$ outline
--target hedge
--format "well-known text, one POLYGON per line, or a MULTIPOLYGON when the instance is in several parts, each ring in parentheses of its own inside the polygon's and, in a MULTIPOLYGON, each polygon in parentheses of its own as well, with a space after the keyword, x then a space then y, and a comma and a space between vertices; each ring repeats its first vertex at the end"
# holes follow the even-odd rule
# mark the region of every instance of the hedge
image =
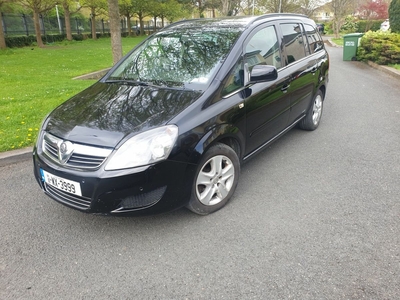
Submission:
MULTIPOLYGON (((32 46, 37 44, 36 37, 35 35, 30 35, 28 36, 19 36, 7 37, 5 38, 6 46, 10 48, 23 47, 32 46)), ((55 35, 48 35, 42 36, 42 39, 45 44, 49 44, 62 41, 66 39, 66 34, 57 34, 55 35)), ((80 41, 92 38, 92 34, 73 34, 72 36, 73 40, 80 41)), ((106 37, 110 37, 110 33, 97 33, 96 36, 97 38, 106 37)))
MULTIPOLYGON (((374 31, 378 31, 380 28, 381 23, 385 21, 386 20, 372 20, 368 21, 364 20, 356 20, 353 18, 348 18, 344 24, 342 26, 340 31, 342 34, 358 32, 366 32, 370 30, 374 31)), ((333 26, 332 21, 324 24, 325 26, 325 32, 329 34, 333 34, 333 26)))
POLYGON ((381 65, 396 64, 400 64, 400 34, 379 31, 375 32, 369 31, 361 38, 360 45, 358 48, 357 57, 360 60, 367 61, 369 60, 381 65))
POLYGON ((369 21, 363 20, 359 20, 358 22, 357 20, 358 31, 356 32, 366 32, 369 30, 374 31, 380 30, 381 23, 385 21, 386 20, 373 20, 369 21), (370 25, 369 29, 367 30, 367 25, 370 25), (369 23, 371 24, 368 24, 369 23))

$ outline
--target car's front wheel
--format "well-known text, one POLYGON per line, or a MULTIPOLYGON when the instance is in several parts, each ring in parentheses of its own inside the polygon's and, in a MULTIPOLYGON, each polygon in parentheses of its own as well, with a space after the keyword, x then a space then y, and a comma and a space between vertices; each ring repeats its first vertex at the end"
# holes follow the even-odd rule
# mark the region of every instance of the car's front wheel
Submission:
POLYGON ((187 206, 191 211, 201 215, 206 215, 216 211, 224 206, 232 196, 237 186, 240 170, 240 164, 239 159, 235 151, 227 145, 221 143, 217 143, 208 150, 202 158, 197 171, 192 189, 192 193, 191 198, 187 206))
POLYGON ((312 104, 307 112, 305 117, 300 121, 299 126, 302 129, 311 131, 316 129, 319 125, 321 118, 323 110, 323 104, 324 98, 323 94, 321 90, 318 90, 317 94, 315 95, 314 100, 312 104))

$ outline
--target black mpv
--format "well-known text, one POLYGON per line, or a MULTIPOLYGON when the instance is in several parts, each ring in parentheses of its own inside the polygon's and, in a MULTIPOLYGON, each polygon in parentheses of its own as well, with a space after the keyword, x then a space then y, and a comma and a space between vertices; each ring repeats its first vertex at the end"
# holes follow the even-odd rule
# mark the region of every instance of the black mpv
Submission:
POLYGON ((65 205, 85 212, 116 215, 160 213, 185 206, 194 212, 203 215, 214 212, 224 206, 231 197, 238 183, 241 164, 296 125, 306 130, 315 130, 320 123, 328 79, 329 59, 315 23, 304 16, 288 14, 270 14, 265 16, 191 20, 176 23, 150 36, 135 48, 95 84, 67 101, 50 113, 43 123, 33 154, 35 176, 40 186, 47 195, 65 205))

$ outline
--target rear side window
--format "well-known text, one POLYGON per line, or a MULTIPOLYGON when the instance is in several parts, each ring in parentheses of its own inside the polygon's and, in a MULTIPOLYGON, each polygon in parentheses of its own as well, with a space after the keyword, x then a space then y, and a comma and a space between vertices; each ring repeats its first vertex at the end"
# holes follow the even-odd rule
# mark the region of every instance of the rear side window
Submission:
POLYGON ((283 24, 279 24, 282 31, 283 37, 283 41, 285 45, 287 58, 287 64, 294 62, 303 58, 306 56, 307 41, 305 41, 302 32, 302 25, 298 23, 287 23, 283 24))
POLYGON ((305 24, 304 26, 310 50, 310 54, 314 53, 323 49, 323 42, 320 36, 314 27, 308 24, 305 24))

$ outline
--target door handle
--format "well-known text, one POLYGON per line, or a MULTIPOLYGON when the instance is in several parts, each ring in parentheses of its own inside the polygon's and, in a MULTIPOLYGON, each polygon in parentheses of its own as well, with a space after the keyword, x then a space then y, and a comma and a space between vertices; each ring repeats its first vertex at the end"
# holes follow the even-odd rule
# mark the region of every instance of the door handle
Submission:
POLYGON ((286 93, 290 86, 290 84, 285 84, 281 89, 282 92, 286 93))

